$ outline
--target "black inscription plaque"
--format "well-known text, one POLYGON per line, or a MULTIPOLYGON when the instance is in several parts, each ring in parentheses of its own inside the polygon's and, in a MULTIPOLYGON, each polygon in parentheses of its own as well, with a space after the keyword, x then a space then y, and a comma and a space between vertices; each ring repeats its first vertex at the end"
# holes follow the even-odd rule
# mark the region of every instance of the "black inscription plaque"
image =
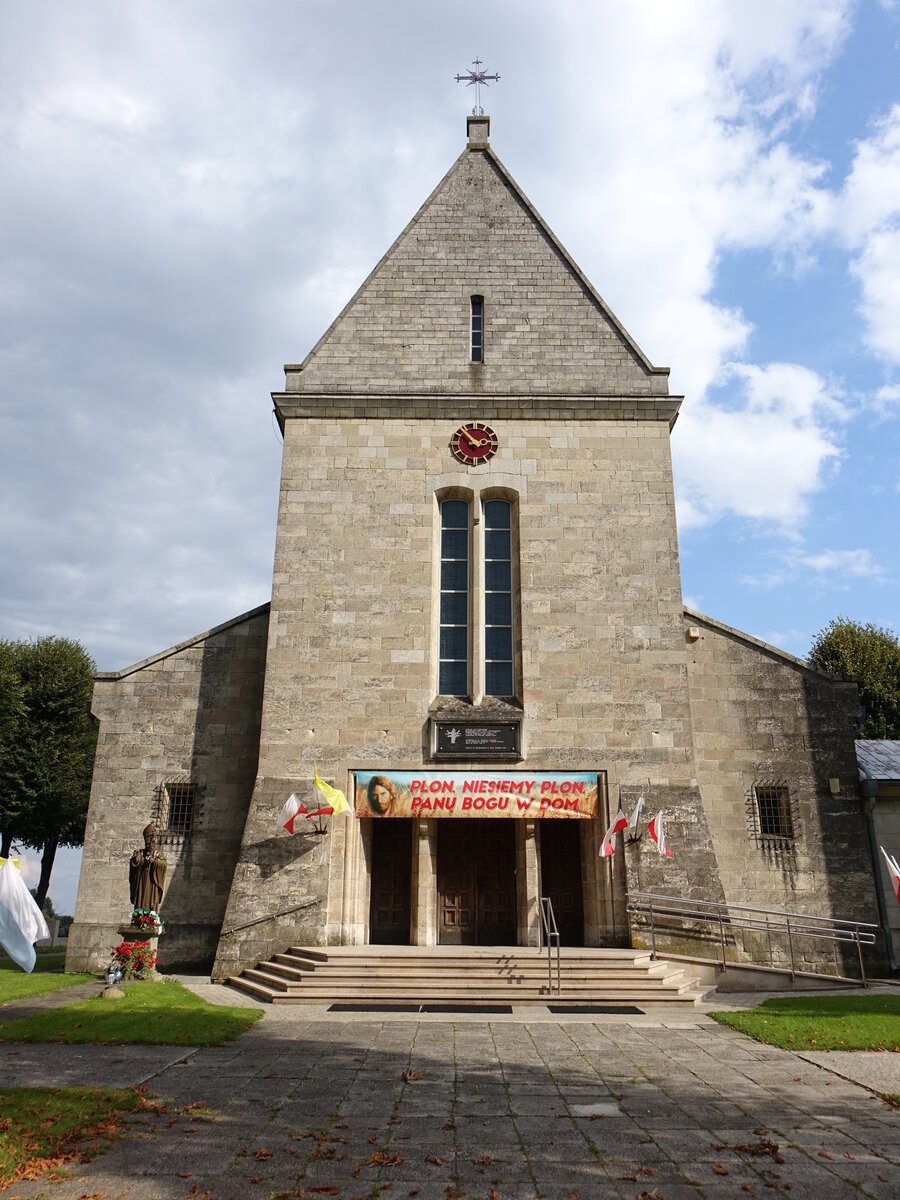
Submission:
POLYGON ((465 721, 433 720, 432 757, 443 759, 520 759, 520 721, 473 722, 465 721))

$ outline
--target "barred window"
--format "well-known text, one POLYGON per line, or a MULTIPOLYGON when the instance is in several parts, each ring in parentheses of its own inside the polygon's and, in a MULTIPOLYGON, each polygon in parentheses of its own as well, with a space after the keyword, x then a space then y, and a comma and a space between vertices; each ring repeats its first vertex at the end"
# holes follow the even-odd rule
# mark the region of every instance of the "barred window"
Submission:
POLYGON ((196 785, 188 781, 165 781, 160 790, 160 804, 159 823, 161 832, 179 836, 186 836, 192 831, 196 794, 196 785))
POLYGON ((760 836, 774 838, 790 839, 794 837, 793 823, 790 805, 789 790, 786 786, 756 784, 754 789, 760 836))

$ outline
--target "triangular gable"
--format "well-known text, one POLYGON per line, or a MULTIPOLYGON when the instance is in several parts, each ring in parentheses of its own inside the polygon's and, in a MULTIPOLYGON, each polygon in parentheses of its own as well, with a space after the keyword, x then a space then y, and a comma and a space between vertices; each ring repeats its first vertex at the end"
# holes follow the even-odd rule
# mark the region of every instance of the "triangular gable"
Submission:
POLYGON ((619 396, 667 396, 667 369, 654 368, 563 248, 486 142, 470 143, 300 366, 286 366, 288 392, 390 394, 416 393, 539 394, 619 396), (469 363, 470 296, 485 297, 485 353, 483 366, 469 363))

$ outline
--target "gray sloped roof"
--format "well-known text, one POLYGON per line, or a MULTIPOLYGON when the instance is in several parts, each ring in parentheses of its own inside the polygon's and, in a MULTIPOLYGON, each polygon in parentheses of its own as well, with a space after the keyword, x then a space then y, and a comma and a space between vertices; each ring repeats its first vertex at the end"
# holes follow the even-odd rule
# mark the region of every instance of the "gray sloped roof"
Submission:
POLYGON ((884 740, 866 739, 855 741, 857 759, 860 767, 865 769, 870 778, 878 780, 900 780, 900 740, 884 740))

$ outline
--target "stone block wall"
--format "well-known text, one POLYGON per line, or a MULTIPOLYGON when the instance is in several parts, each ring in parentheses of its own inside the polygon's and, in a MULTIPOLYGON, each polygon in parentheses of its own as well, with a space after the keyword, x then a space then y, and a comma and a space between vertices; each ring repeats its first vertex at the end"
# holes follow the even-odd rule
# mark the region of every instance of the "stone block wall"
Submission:
POLYGON ((464 152, 302 364, 287 367, 287 391, 372 395, 376 393, 514 394, 667 395, 668 369, 653 368, 575 266, 491 150, 481 146, 464 152), (470 362, 470 305, 473 294, 484 299, 484 362, 470 362))
MULTIPOLYGON (((787 654, 699 614, 686 612, 685 620, 697 775, 726 897, 730 903, 878 922, 864 817, 861 808, 854 740, 859 711, 856 684, 831 678, 787 654), (784 786, 788 788, 793 838, 767 838, 760 833, 754 793, 755 784, 784 786), (690 629, 700 632, 695 641, 690 629)), ((814 969, 835 970, 835 953, 831 944, 805 941, 797 960, 814 969)), ((767 955, 769 949, 758 940, 734 934, 747 959, 767 955)), ((847 970, 854 970, 855 950, 843 960, 847 970)), ((788 948, 775 946, 776 962, 786 958, 788 948)))
POLYGON ((120 939, 115 928, 130 918, 128 863, 132 850, 142 845, 142 830, 156 815, 159 786, 167 780, 191 781, 197 789, 192 833, 182 838, 161 832, 161 845, 169 864, 160 912, 166 926, 159 948, 161 969, 209 967, 217 944, 256 770, 268 616, 267 605, 122 672, 97 676, 92 709, 100 724, 76 910, 68 941, 67 970, 103 970, 111 949, 120 939))
MULTIPOLYGON (((344 789, 354 769, 409 769, 425 762, 425 731, 437 690, 438 497, 448 493, 473 498, 514 497, 517 509, 520 616, 518 629, 528 769, 607 770, 613 812, 621 785, 652 778, 700 831, 698 875, 716 889, 715 861, 692 781, 695 777, 667 418, 558 420, 547 415, 491 420, 501 447, 487 466, 469 468, 453 460, 448 445, 458 422, 456 406, 433 406, 431 418, 409 419, 399 415, 359 421, 343 417, 287 420, 258 776, 225 925, 283 910, 310 892, 321 895, 325 876, 309 881, 305 858, 290 859, 264 879, 253 849, 268 834, 289 791, 312 798, 312 769, 344 789)), ((363 939, 365 919, 357 907, 366 891, 353 874, 364 860, 348 848, 352 818, 334 818, 334 833, 322 842, 329 856, 325 905, 309 909, 309 940, 323 945, 363 939)), ((220 946, 216 977, 284 948, 291 931, 262 922, 220 946)), ((620 938, 592 920, 591 938, 620 938)), ((593 858, 586 886, 602 890, 593 858)))

